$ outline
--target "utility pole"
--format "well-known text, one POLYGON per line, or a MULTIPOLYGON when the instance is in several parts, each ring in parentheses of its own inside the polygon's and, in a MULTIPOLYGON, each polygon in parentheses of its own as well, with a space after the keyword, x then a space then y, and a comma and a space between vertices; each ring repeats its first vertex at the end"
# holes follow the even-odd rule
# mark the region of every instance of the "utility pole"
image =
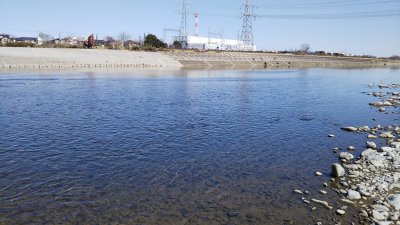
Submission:
POLYGON ((253 22, 256 18, 257 17, 254 13, 254 5, 250 3, 250 0, 245 0, 245 2, 243 6, 244 11, 241 16, 243 20, 242 30, 241 37, 241 41, 243 41, 243 42, 247 51, 247 47, 252 46, 254 45, 253 26, 253 22))
POLYGON ((180 36, 182 36, 180 37, 187 36, 188 32, 187 21, 187 14, 188 16, 187 9, 187 0, 182 0, 182 6, 181 19, 180 36))

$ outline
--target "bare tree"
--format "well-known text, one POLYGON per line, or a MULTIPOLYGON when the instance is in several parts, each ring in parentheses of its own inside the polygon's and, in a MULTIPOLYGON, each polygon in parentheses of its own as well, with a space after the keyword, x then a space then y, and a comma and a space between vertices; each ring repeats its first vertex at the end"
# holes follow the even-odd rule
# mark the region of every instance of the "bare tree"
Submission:
POLYGON ((112 42, 116 40, 111 36, 106 36, 105 39, 107 42, 112 42))
POLYGON ((127 41, 131 38, 129 34, 125 32, 123 32, 118 35, 118 41, 119 39, 122 43, 127 41))
POLYGON ((39 35, 38 33, 39 39, 40 37, 43 41, 45 43, 53 39, 53 37, 51 35, 43 33, 44 32, 39 32, 39 35))
POLYGON ((301 45, 301 47, 300 51, 304 53, 309 53, 310 49, 311 49, 309 44, 305 43, 301 45))

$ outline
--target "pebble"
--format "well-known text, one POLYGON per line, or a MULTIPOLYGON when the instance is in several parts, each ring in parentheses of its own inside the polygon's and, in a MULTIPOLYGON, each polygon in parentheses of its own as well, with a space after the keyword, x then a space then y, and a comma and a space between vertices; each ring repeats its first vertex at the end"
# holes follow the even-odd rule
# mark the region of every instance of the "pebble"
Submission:
POLYGON ((294 191, 295 193, 303 195, 303 192, 299 190, 295 189, 294 191))
POLYGON ((343 210, 339 209, 335 211, 337 212, 336 213, 339 215, 344 215, 346 212, 343 210))
POLYGON ((348 151, 355 151, 357 149, 353 146, 349 146, 348 149, 348 151))
POLYGON ((353 132, 358 131, 358 129, 354 127, 342 127, 344 128, 340 128, 343 130, 353 132))
POLYGON ((379 221, 381 221, 385 220, 385 216, 376 210, 372 210, 372 214, 373 218, 379 221))
POLYGON ((321 205, 328 209, 332 209, 333 207, 329 205, 330 204, 325 201, 314 199, 312 199, 312 201, 321 205))
POLYGON ((359 192, 353 190, 349 190, 347 196, 350 200, 357 200, 361 199, 361 196, 359 192))
POLYGON ((344 159, 348 161, 354 159, 354 156, 350 153, 346 152, 342 152, 339 154, 339 158, 342 159, 344 159))
POLYGON ((327 191, 321 190, 319 192, 324 195, 328 194, 327 193, 327 191))
POLYGON ((371 141, 367 141, 366 146, 368 147, 366 148, 377 149, 377 147, 376 143, 375 143, 371 141))

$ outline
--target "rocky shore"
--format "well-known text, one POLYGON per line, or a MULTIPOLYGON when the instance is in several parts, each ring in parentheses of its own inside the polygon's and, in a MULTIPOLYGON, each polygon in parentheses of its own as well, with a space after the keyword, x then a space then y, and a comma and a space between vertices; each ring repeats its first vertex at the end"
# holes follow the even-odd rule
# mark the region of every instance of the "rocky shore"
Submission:
MULTIPOLYGON (((302 200, 305 204, 314 204, 314 207, 323 207, 329 210, 335 210, 336 218, 332 218, 333 223, 328 224, 342 224, 340 217, 344 216, 348 208, 356 209, 359 213, 353 217, 351 224, 397 225, 400 225, 400 125, 389 125, 385 126, 377 125, 374 127, 363 126, 359 127, 342 127, 343 132, 352 132, 360 135, 364 135, 366 140, 365 149, 358 155, 354 154, 355 149, 353 146, 349 146, 346 151, 334 146, 333 151, 338 154, 339 162, 335 163, 331 166, 331 176, 330 185, 324 182, 323 187, 329 187, 341 197, 341 203, 336 205, 344 205, 336 208, 329 202, 313 198, 299 190, 294 190, 295 193, 303 195, 302 200), (379 143, 384 143, 380 147, 379 143)), ((372 84, 367 86, 371 89, 378 89, 379 91, 371 92, 366 94, 379 99, 368 104, 374 109, 387 114, 387 108, 393 108, 396 114, 396 109, 400 104, 400 93, 396 90, 400 89, 400 84, 377 85, 372 84)), ((319 194, 327 194, 325 190, 320 190, 319 194)), ((323 174, 317 171, 315 176, 320 176, 323 174)), ((329 134, 328 137, 333 138, 334 134, 329 134)), ((315 224, 323 224, 321 221, 315 224)))

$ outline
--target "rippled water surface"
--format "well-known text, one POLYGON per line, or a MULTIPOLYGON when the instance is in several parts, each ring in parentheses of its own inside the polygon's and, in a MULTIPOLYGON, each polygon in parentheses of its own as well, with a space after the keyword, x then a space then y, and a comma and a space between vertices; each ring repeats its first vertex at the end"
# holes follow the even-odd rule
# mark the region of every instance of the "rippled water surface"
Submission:
MULTIPOLYGON (((296 188, 316 193, 324 182, 329 181, 330 164, 337 161, 337 156, 332 153, 331 147, 353 145, 362 150, 365 141, 362 137, 340 131, 340 127, 346 125, 360 125, 392 124, 400 115, 390 113, 385 115, 367 105, 372 99, 361 92, 368 91, 367 83, 400 82, 400 71, 387 69, 343 70, 311 69, 306 70, 252 71, 204 71, 150 72, 134 74, 79 73, 71 74, 0 74, 0 224, 284 224, 292 221, 296 224, 314 224, 318 219, 329 220, 334 212, 319 208, 313 212, 291 191, 296 188), (327 174, 320 179, 314 176, 315 170, 327 174), (330 132, 337 136, 332 139, 327 138, 330 132)), ((326 196, 316 196, 333 202, 339 197, 331 192, 326 196)))

